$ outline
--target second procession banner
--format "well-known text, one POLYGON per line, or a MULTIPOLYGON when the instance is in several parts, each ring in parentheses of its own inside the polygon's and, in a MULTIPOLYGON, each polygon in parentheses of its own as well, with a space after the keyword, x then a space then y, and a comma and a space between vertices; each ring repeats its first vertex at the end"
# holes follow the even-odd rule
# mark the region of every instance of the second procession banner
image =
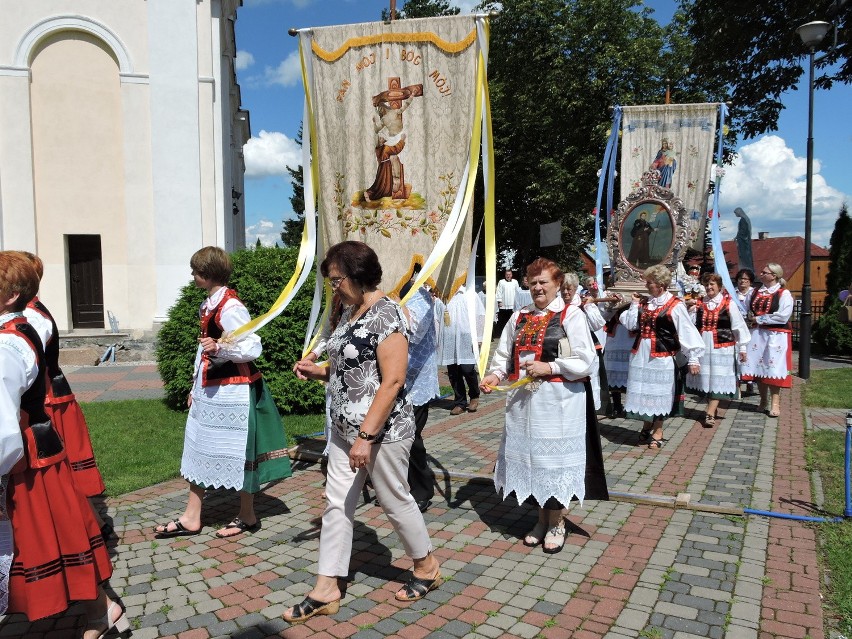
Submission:
POLYGON ((713 160, 713 150, 716 127, 718 103, 630 106, 623 107, 621 154, 621 192, 623 197, 639 186, 642 174, 652 168, 660 172, 659 185, 671 189, 676 197, 682 200, 689 215, 689 244, 696 250, 703 253, 703 232, 707 209, 707 198, 713 160))

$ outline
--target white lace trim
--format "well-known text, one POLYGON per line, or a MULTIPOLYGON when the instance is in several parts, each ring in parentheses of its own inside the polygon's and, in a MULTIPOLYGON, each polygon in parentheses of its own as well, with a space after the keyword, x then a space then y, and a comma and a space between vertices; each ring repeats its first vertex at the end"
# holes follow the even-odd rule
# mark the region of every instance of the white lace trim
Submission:
POLYGON ((494 481, 496 490, 503 491, 504 498, 514 491, 518 503, 522 503, 532 495, 541 506, 551 497, 554 497, 567 507, 573 497, 579 499, 581 507, 585 494, 585 463, 580 467, 572 467, 561 469, 549 469, 535 468, 534 472, 529 466, 513 462, 507 462, 502 464, 498 461, 495 471, 494 481))
POLYGON ((212 488, 217 487, 242 489, 244 481, 246 448, 248 433, 249 407, 249 389, 247 385, 231 385, 210 389, 193 389, 193 401, 187 420, 180 474, 190 482, 212 488))

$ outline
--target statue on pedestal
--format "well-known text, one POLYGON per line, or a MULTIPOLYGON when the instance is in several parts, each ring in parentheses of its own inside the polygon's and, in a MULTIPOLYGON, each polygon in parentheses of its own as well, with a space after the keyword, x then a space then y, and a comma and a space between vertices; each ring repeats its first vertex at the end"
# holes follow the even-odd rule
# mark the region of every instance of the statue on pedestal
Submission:
POLYGON ((748 269, 754 272, 754 266, 751 240, 752 230, 752 226, 749 217, 742 208, 738 207, 733 212, 739 219, 740 217, 736 239, 738 254, 738 269, 748 269))

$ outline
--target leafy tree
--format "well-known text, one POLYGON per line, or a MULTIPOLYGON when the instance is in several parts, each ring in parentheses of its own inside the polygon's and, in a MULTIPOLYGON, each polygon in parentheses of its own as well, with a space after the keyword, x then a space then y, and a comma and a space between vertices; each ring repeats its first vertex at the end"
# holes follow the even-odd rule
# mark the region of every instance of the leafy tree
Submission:
MULTIPOLYGON (((459 7, 452 7, 448 0, 407 0, 402 7, 396 11, 396 19, 401 19, 420 18, 456 15, 460 13, 459 7)), ((381 16, 382 21, 387 21, 391 18, 388 9, 383 9, 381 16)))
POLYGON ((255 244, 255 248, 260 248, 262 245, 260 238, 258 237, 255 244))
MULTIPOLYGON (((539 224, 561 220, 564 239, 556 257, 566 265, 576 263, 580 250, 591 242, 593 221, 591 210, 611 119, 611 104, 663 103, 666 77, 681 78, 691 51, 684 30, 684 20, 667 30, 660 26, 639 0, 503 0, 501 15, 492 22, 489 73, 495 145, 496 189, 499 249, 517 248, 516 264, 526 264, 539 253, 539 224)), ((711 98, 694 76, 679 85, 674 101, 691 101, 711 98)))
POLYGON ((842 304, 838 296, 840 291, 846 289, 852 279, 852 219, 849 215, 847 205, 843 203, 830 240, 829 254, 830 258, 827 279, 827 294, 824 311, 814 327, 814 339, 825 351, 834 354, 852 354, 852 325, 842 323, 839 319, 839 314, 842 304))
MULTIPOLYGON (((283 229, 281 233, 281 239, 285 247, 298 247, 301 243, 305 209, 304 196, 304 185, 303 168, 300 164, 295 169, 289 166, 285 167, 291 178, 292 194, 290 198, 291 205, 296 218, 283 220, 283 229)), ((301 147, 303 129, 301 124, 295 140, 301 147)))
POLYGON ((845 202, 840 209, 836 223, 830 239, 829 250, 829 265, 827 277, 827 293, 829 298, 834 298, 852 282, 852 219, 849 214, 847 205, 845 202))
MULTIPOLYGON (((686 32, 695 44, 689 64, 690 73, 702 78, 716 78, 729 87, 734 127, 740 129, 747 139, 769 130, 776 130, 780 110, 784 108, 780 98, 781 94, 797 85, 806 70, 807 62, 802 59, 807 52, 795 30, 800 25, 815 20, 834 21, 838 30, 838 47, 818 64, 822 73, 815 77, 815 87, 828 90, 835 81, 852 83, 852 35, 849 28, 852 5, 848 0, 774 0, 770 2, 744 2, 740 0, 680 0, 681 12, 688 19, 686 32)), ((830 33, 820 49, 827 52, 835 34, 830 33)))

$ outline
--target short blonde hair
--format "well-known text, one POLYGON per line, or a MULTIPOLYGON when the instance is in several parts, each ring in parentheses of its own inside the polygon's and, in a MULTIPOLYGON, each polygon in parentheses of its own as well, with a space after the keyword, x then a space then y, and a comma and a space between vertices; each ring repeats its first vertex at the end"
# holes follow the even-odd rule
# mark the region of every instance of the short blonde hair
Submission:
POLYGON ((649 280, 664 288, 668 288, 672 280, 672 275, 670 270, 666 266, 659 264, 650 267, 645 270, 643 274, 644 279, 649 280))
POLYGON ((766 268, 773 273, 778 281, 782 287, 786 287, 786 281, 783 276, 783 268, 777 263, 771 263, 766 263, 766 268))

